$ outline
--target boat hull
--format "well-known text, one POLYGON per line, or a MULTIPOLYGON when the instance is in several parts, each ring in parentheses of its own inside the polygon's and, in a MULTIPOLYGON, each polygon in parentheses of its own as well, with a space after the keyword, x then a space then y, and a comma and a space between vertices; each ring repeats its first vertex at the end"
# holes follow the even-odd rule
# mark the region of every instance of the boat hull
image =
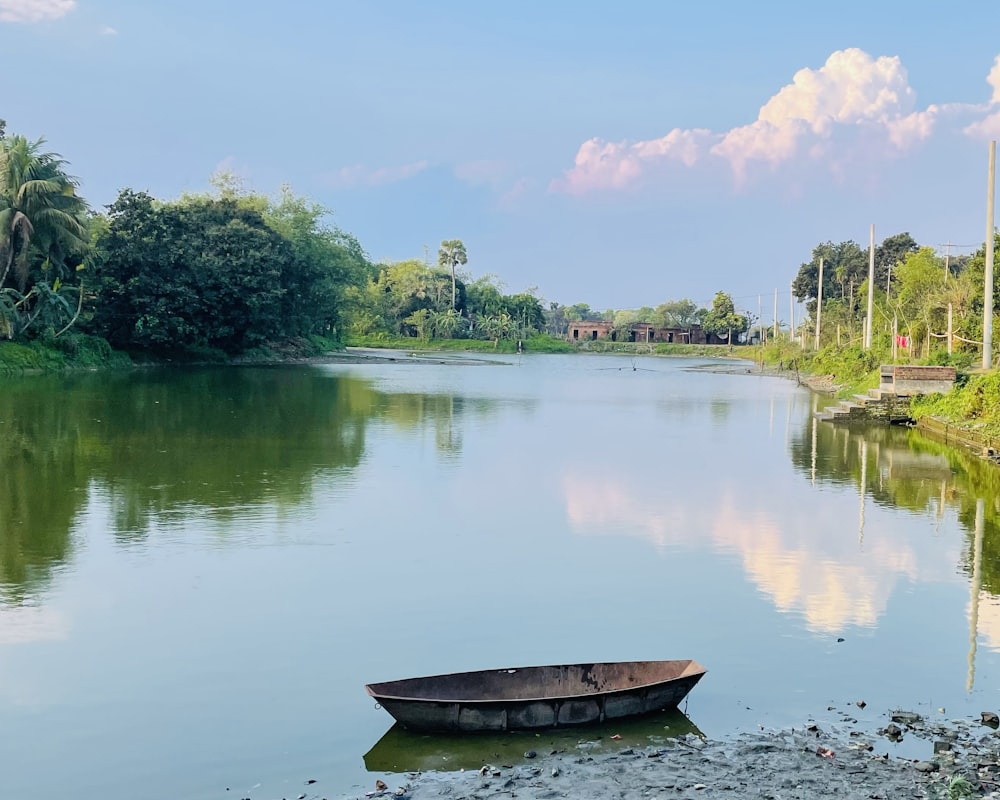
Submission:
POLYGON ((622 662, 494 670, 419 678, 366 686, 367 692, 400 723, 411 731, 468 732, 531 730, 584 725, 631 717, 677 707, 706 671, 695 661, 665 662, 622 662))

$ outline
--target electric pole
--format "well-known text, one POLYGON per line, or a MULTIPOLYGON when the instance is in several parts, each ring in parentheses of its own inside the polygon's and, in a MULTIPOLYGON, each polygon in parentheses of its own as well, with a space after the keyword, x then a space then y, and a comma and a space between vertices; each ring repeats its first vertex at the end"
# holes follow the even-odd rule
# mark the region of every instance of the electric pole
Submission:
POLYGON ((985 247, 985 266, 983 346, 982 369, 990 369, 992 365, 992 342, 994 305, 993 301, 994 277, 994 237, 995 233, 994 210, 996 162, 996 140, 990 141, 989 154, 988 183, 987 214, 987 233, 985 247))
POLYGON ((789 342, 793 341, 795 328, 794 323, 794 280, 790 285, 790 311, 789 334, 789 342))
POLYGON ((823 274, 824 260, 821 256, 819 262, 817 299, 816 318, 815 343, 815 350, 820 350, 820 333, 823 286, 823 274))
POLYGON ((873 313, 874 289, 874 224, 871 224, 870 233, 869 272, 867 307, 867 317, 865 329, 865 336, 864 349, 870 349, 872 345, 873 313))
POLYGON ((775 287, 774 294, 773 328, 773 339, 777 343, 779 330, 778 325, 777 311, 778 305, 778 289, 775 287))

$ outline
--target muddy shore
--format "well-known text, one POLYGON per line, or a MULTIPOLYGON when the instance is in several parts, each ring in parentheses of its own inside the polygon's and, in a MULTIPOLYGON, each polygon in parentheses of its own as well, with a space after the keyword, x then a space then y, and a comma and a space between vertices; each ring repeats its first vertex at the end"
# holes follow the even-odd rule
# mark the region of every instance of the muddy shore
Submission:
POLYGON ((501 798, 603 800, 607 798, 769 798, 776 800, 837 797, 849 800, 894 800, 898 798, 939 798, 1000 797, 1000 736, 994 726, 996 717, 985 716, 990 725, 978 720, 926 719, 915 713, 899 711, 881 715, 880 727, 864 731, 848 713, 842 713, 844 723, 820 724, 806 723, 800 728, 743 734, 727 740, 709 741, 691 733, 653 745, 623 742, 620 751, 595 753, 582 730, 578 746, 550 752, 525 754, 526 760, 518 764, 485 764, 478 770, 412 773, 388 776, 384 789, 381 784, 360 797, 401 797, 423 800, 434 798, 470 798, 492 800, 501 798), (904 751, 925 751, 923 759, 903 756, 904 751), (901 748, 902 741, 916 746, 901 748))

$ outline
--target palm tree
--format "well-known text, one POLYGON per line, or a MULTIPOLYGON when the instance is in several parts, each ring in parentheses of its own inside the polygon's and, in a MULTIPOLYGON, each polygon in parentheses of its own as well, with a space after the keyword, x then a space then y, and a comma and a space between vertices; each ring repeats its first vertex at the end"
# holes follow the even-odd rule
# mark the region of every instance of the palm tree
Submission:
POLYGON ((452 301, 451 308, 456 309, 456 266, 467 264, 467 255, 465 247, 462 240, 450 240, 442 241, 438 261, 439 266, 450 268, 452 284, 452 301))
POLYGON ((454 338, 462 323, 462 318, 455 309, 451 308, 441 312, 431 312, 431 323, 436 334, 445 338, 454 338))
POLYGON ((37 265, 45 270, 52 269, 55 274, 54 288, 58 290, 60 280, 65 279, 82 257, 88 247, 86 216, 87 205, 76 193, 77 181, 64 171, 66 162, 56 154, 41 151, 45 139, 29 142, 24 136, 15 135, 0 140, 0 292, 15 292, 19 297, 18 305, 26 304, 31 291, 28 286, 32 267, 37 265))

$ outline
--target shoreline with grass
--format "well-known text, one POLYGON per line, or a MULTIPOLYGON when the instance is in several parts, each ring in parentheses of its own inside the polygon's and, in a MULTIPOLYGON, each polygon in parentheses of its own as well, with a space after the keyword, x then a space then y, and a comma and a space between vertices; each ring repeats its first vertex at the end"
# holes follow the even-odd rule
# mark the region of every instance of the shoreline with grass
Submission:
MULTIPOLYGON (((84 369, 122 369, 156 366, 277 364, 313 361, 395 361, 393 355, 380 359, 376 354, 352 355, 352 349, 434 353, 480 353, 484 354, 559 353, 637 355, 735 360, 754 364, 753 368, 721 368, 727 371, 747 372, 793 379, 814 391, 837 397, 846 397, 879 386, 879 367, 885 355, 853 345, 839 348, 832 345, 815 352, 806 352, 787 340, 765 345, 703 345, 615 342, 600 340, 577 343, 542 333, 523 340, 501 338, 497 340, 354 337, 342 342, 317 336, 270 344, 233 357, 213 348, 190 349, 170 355, 131 354, 114 350, 103 338, 80 333, 50 339, 40 338, 27 343, 0 342, 0 377, 84 369)), ((990 449, 1000 440, 1000 371, 983 372, 972 368, 972 354, 964 353, 945 359, 958 370, 958 379, 951 393, 916 397, 910 402, 913 420, 931 419, 990 449)))

